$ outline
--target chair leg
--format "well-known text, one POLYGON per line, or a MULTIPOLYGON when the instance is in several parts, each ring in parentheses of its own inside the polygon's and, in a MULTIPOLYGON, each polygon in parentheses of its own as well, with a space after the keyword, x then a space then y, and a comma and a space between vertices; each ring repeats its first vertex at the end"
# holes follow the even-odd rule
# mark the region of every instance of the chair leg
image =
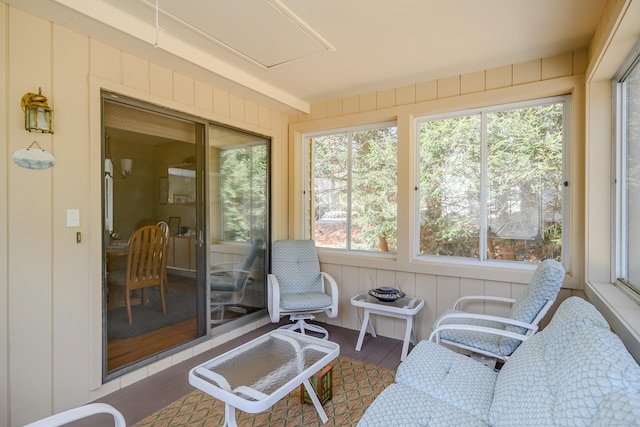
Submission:
POLYGON ((130 294, 130 290, 125 288, 125 299, 128 317, 128 323, 132 324, 132 316, 131 305, 130 294))
POLYGON ((161 283, 159 287, 160 287, 160 295, 161 299, 162 307, 163 314, 166 314, 166 308, 164 290, 164 285, 161 283))
POLYGON ((304 320, 311 320, 315 318, 313 315, 307 314, 301 314, 297 315, 291 315, 290 320, 296 323, 282 326, 278 329, 282 329, 294 331, 298 331, 299 330, 301 334, 305 334, 305 330, 322 334, 324 335, 322 339, 327 341, 329 335, 328 330, 318 325, 308 323, 304 320))

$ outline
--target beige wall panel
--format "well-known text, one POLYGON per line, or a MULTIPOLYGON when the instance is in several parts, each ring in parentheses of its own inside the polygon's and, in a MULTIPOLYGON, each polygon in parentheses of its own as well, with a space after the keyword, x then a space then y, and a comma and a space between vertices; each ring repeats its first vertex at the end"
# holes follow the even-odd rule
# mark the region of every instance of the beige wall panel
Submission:
POLYGON ((452 97, 460 95, 460 76, 454 76, 446 78, 437 80, 437 86, 438 90, 437 94, 438 98, 445 98, 452 97))
POLYGON ((436 308, 438 314, 447 308, 451 308, 455 302, 460 296, 460 279, 456 277, 437 276, 437 281, 436 308))
POLYGON ((462 75, 460 83, 461 91, 462 94, 485 91, 485 72, 483 71, 462 75))
POLYGON ((428 339, 430 334, 430 329, 440 312, 449 307, 442 307, 439 309, 437 305, 437 277, 433 275, 421 274, 415 274, 415 296, 424 300, 425 304, 423 308, 418 315, 416 321, 416 334, 418 339, 428 339))
MULTIPOLYGON (((511 285, 504 282, 490 281, 486 281, 484 293, 487 295, 512 298, 511 285)), ((510 310, 510 306, 503 303, 486 301, 485 306, 485 313, 491 315, 506 316, 510 310)))
MULTIPOLYGON (((0 129, 6 129, 0 133, 0 156, 0 287, 0 348, 5 350, 0 352, 0 425, 8 425, 9 414, 8 375, 8 353, 9 343, 7 318, 8 308, 8 268, 7 259, 8 255, 7 244, 7 212, 8 208, 7 199, 7 173, 11 160, 7 149, 8 145, 7 138, 11 137, 12 128, 7 125, 7 111, 8 105, 7 90, 1 90, 0 95, 0 129)), ((0 87, 8 88, 7 64, 8 66, 6 50, 0 56, 0 87)), ((9 23, 8 16, 9 8, 0 2, 0 27, 8 28, 9 23)), ((0 31, 0 46, 6 47, 8 42, 7 31, 0 31)))
POLYGON ((376 93, 372 93, 366 94, 359 96, 359 112, 363 112, 372 111, 376 109, 377 104, 376 93))
POLYGON ((173 72, 169 69, 163 67, 152 62, 149 67, 150 93, 160 96, 166 99, 173 99, 173 72))
POLYGON ((526 62, 513 65, 513 84, 516 85, 521 84, 528 83, 541 80, 541 60, 535 60, 526 62))
POLYGON ((586 256, 586 281, 607 283, 611 281, 612 272, 610 262, 610 227, 602 225, 611 223, 609 204, 600 202, 611 198, 610 168, 611 160, 611 85, 610 81, 599 81, 588 84, 588 91, 587 130, 586 157, 585 162, 588 173, 586 177, 586 201, 601 201, 590 204, 585 219, 587 232, 585 236, 586 256))
POLYGON ((351 266, 342 266, 342 280, 340 288, 341 294, 341 309, 343 309, 340 314, 341 322, 342 326, 350 329, 359 330, 362 320, 362 315, 357 308, 351 305, 350 299, 359 293, 358 284, 358 268, 351 266))
POLYGON ((98 77, 115 82, 121 83, 122 79, 122 68, 121 51, 115 48, 102 43, 94 39, 90 39, 90 73, 95 76, 98 77))
POLYGON ((230 114, 230 118, 243 122, 245 121, 245 110, 244 105, 245 107, 244 99, 234 94, 230 94, 229 98, 230 114))
POLYGON ((90 216, 89 180, 79 178, 89 176, 90 165, 89 156, 90 144, 88 122, 76 118, 88 116, 88 87, 85 80, 89 70, 89 41, 86 37, 54 25, 53 49, 56 54, 53 59, 54 90, 56 111, 54 136, 56 163, 53 169, 53 224, 54 230, 53 253, 66 256, 54 256, 53 283, 53 326, 54 330, 53 353, 54 366, 53 375, 53 411, 57 412, 83 404, 89 399, 90 369, 86 343, 91 342, 89 323, 87 321, 87 310, 70 310, 69 307, 86 307, 91 287, 101 287, 101 283, 89 283, 90 262, 88 249, 90 216), (66 209, 80 209, 80 227, 67 228, 66 223, 66 209), (81 232, 81 243, 76 243, 76 232, 81 232))
POLYGON ((271 123, 271 110, 267 107, 258 104, 258 126, 263 129, 272 130, 271 123))
POLYGON ((573 60, 572 68, 574 74, 581 74, 585 73, 588 65, 588 58, 586 50, 581 50, 579 51, 573 52, 572 62, 573 60))
POLYGON ((174 72, 173 77, 174 96, 174 100, 182 104, 193 106, 195 104, 194 83, 194 79, 188 76, 182 75, 184 74, 174 72))
POLYGON ((420 102, 432 100, 436 99, 438 96, 438 81, 427 81, 429 82, 424 82, 416 84, 416 102, 420 102))
POLYGON ((548 58, 543 58, 541 62, 542 65, 541 74, 543 80, 566 76, 570 76, 573 71, 573 57, 572 53, 563 54, 548 58))
POLYGON ((360 100, 358 96, 351 96, 353 97, 344 98, 342 99, 343 111, 343 115, 354 114, 358 112, 359 110, 359 104, 360 100))
POLYGON ((249 100, 245 100, 245 123, 257 126, 259 125, 258 104, 249 100))
POLYGON ((127 86, 147 92, 149 91, 149 62, 133 55, 123 52, 122 55, 123 85, 127 86))
POLYGON ((395 97, 395 89, 387 89, 389 90, 380 91, 376 93, 377 101, 377 109, 389 108, 395 106, 396 102, 395 97))
POLYGON ((327 112, 326 103, 318 103, 312 105, 311 108, 310 118, 313 120, 318 120, 323 119, 327 117, 327 112))
MULTIPOLYGON (((8 242, 9 246, 8 269, 8 318, 10 343, 7 349, 9 354, 9 382, 11 425, 21 425, 49 414, 52 397, 52 298, 52 169, 32 170, 20 167, 11 162, 8 168, 8 190, 10 201, 8 208, 8 242)), ((12 8, 9 12, 11 20, 8 30, 9 38, 9 75, 11 79, 8 92, 9 126, 14 130, 8 143, 8 154, 27 147, 36 139, 42 148, 54 152, 51 135, 29 133, 24 130, 24 114, 20 107, 20 100, 26 92, 38 92, 39 85, 55 111, 55 98, 52 93, 51 74, 51 28, 50 23, 12 8)))
POLYGON ((195 90, 195 107, 204 111, 209 112, 213 112, 213 88, 209 84, 201 82, 196 80, 194 84, 195 90))
POLYGON ((327 101, 326 116, 329 117, 335 117, 339 116, 343 114, 343 100, 341 99, 336 99, 328 102, 327 101))
POLYGON ((214 113, 220 115, 224 117, 230 117, 230 96, 229 92, 218 89, 214 87, 213 94, 213 99, 214 113))
POLYGON ((510 65, 505 66, 486 70, 486 89, 488 90, 501 88, 511 86, 512 82, 513 67, 510 65))
POLYGON ((401 106, 399 105, 404 105, 411 104, 416 102, 416 85, 408 85, 396 89, 396 105, 401 106))
MULTIPOLYGON (((460 282, 460 296, 468 296, 485 295, 485 290, 484 281, 475 279, 466 278, 462 278, 460 282)), ((484 313, 484 303, 476 301, 471 301, 463 303, 460 308, 464 310, 473 312, 478 313, 484 313)))

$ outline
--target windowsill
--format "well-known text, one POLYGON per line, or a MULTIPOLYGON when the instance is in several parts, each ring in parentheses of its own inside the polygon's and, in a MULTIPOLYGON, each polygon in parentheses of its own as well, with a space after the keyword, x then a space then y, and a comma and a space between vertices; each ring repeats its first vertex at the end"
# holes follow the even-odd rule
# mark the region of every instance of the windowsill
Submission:
POLYGON ((585 292, 590 301, 597 307, 609 323, 613 331, 618 335, 634 358, 640 363, 640 306, 620 289, 610 283, 592 283, 588 282, 585 288, 585 292))

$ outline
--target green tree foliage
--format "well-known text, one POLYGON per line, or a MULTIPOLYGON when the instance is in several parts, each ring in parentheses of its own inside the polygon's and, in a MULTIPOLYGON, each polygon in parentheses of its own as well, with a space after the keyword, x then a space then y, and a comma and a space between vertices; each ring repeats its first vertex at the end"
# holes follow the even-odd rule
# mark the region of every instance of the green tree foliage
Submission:
POLYGON ((233 149, 225 149, 220 151, 221 195, 225 240, 247 242, 257 239, 264 239, 264 230, 266 230, 267 174, 268 161, 266 144, 233 149))
POLYGON ((349 246, 352 250, 375 251, 395 251, 397 236, 397 128, 393 126, 352 132, 344 132, 313 138, 313 167, 315 230, 315 240, 321 246, 345 249, 349 246))
POLYGON ((488 257, 534 261, 546 258, 559 258, 561 251, 563 103, 559 103, 422 122, 420 128, 420 204, 421 211, 420 252, 424 254, 470 257, 479 257, 480 238, 486 237, 488 257), (486 214, 486 228, 482 220, 486 214))

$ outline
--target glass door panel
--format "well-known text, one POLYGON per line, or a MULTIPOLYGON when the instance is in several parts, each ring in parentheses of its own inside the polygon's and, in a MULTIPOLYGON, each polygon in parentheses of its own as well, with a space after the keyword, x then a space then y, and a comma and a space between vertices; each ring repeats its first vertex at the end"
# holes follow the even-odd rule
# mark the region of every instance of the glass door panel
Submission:
POLYGON ((202 227, 204 223, 203 183, 198 181, 197 171, 203 168, 202 154, 207 125, 149 105, 103 93, 104 222, 104 273, 103 277, 104 313, 104 378, 110 379, 138 366, 152 362, 161 354, 205 335, 207 330, 206 277, 206 252, 202 243, 202 227), (135 289, 146 277, 136 283, 131 274, 141 263, 128 255, 136 249, 130 238, 138 229, 148 225, 161 225, 166 227, 167 244, 164 250, 163 293, 159 285, 135 289), (162 310, 162 293, 164 297, 166 310, 162 310), (129 323, 128 310, 132 313, 129 323))
POLYGON ((233 325, 233 321, 263 313, 266 306, 266 273, 268 242, 269 182, 268 178, 270 140, 261 137, 211 124, 209 130, 209 218, 210 240, 210 290, 211 324, 214 333, 228 329, 224 325, 233 325))

